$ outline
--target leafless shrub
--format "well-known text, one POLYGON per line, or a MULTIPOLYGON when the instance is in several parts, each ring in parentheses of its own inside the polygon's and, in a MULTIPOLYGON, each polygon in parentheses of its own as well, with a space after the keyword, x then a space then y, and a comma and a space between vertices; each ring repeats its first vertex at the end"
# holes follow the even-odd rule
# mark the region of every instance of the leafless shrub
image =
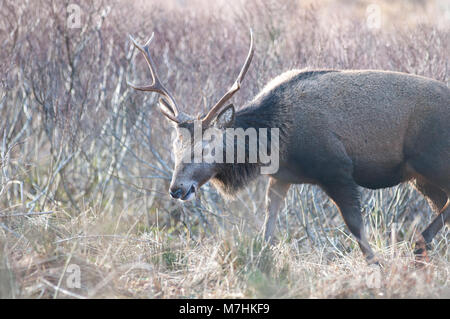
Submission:
MULTIPOLYGON (((234 202, 224 202, 208 184, 194 203, 181 204, 168 199, 167 191, 172 169, 170 127, 155 109, 155 95, 133 92, 126 86, 126 79, 136 77, 134 83, 147 77, 143 62, 133 49, 127 37, 129 33, 143 41, 155 32, 153 49, 162 78, 188 112, 202 113, 229 88, 247 49, 247 34, 238 31, 251 26, 255 35, 256 53, 244 87, 235 98, 235 105, 241 105, 259 91, 270 78, 290 68, 388 69, 424 75, 448 83, 449 24, 442 21, 439 6, 427 5, 421 24, 412 19, 402 24, 395 20, 406 8, 381 2, 387 17, 380 29, 369 29, 366 23, 366 1, 354 6, 339 2, 347 10, 340 10, 331 2, 305 5, 294 1, 252 1, 218 2, 156 1, 74 1, 81 9, 81 28, 69 28, 67 8, 71 1, 17 1, 1 0, 0 32, 0 235, 2 266, 12 270, 21 278, 22 295, 55 296, 71 242, 78 242, 77 259, 92 248, 94 257, 103 261, 93 263, 79 261, 93 279, 84 296, 102 295, 119 278, 139 278, 140 272, 134 272, 135 250, 123 251, 132 244, 141 245, 159 257, 145 262, 158 268, 152 278, 152 297, 185 295, 190 288, 181 283, 175 284, 181 291, 169 291, 170 283, 161 283, 165 270, 205 264, 206 275, 195 272, 189 280, 194 294, 210 297, 212 287, 197 289, 203 280, 218 282, 223 273, 244 266, 254 268, 264 260, 262 254, 238 264, 240 246, 233 247, 229 234, 242 245, 253 245, 246 232, 256 237, 262 222, 264 179, 258 180, 234 202), (10 266, 24 263, 24 251, 31 248, 35 255, 32 263, 37 275, 41 264, 54 265, 54 273, 44 273, 35 278, 24 268, 10 266), (117 267, 119 256, 132 261, 129 268, 117 267), (116 273, 105 279, 99 273, 106 269, 115 269, 116 273), (216 249, 216 255, 206 257, 207 249, 216 249), (210 244, 211 238, 219 238, 222 244, 210 244), (169 243, 184 238, 178 247, 169 243), (195 246, 200 237, 206 241, 195 246)), ((317 188, 309 186, 292 187, 278 220, 279 240, 296 253, 283 251, 275 260, 282 265, 292 267, 306 251, 320 252, 329 260, 340 260, 353 250, 354 242, 348 235, 336 208, 317 188), (292 262, 279 261, 292 255, 292 262)), ((424 200, 407 185, 386 190, 362 192, 367 225, 371 228, 371 241, 382 255, 398 256, 407 251, 391 240, 408 243, 414 233, 430 221, 432 215, 424 200)), ((434 253, 448 271, 448 230, 436 238, 434 253)), ((276 291, 275 296, 328 296, 322 288, 342 274, 332 274, 323 282, 319 281, 316 292, 294 294, 276 291)), ((247 284, 234 275, 229 278, 233 289, 221 287, 224 296, 239 297, 247 284)), ((296 278, 304 278, 308 273, 308 266, 304 265, 290 274, 296 278)), ((411 5, 408 9, 412 17, 424 8, 411 5)), ((346 295, 354 296, 356 288, 346 295)), ((258 296, 254 290, 247 295, 258 296)), ((344 289, 335 289, 345 295, 344 289)))

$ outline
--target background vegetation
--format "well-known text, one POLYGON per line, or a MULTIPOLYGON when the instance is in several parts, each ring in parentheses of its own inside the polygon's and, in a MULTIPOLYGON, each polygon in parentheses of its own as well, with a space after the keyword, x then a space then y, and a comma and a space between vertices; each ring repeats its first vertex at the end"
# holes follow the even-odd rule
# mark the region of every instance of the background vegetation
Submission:
POLYGON ((171 153, 171 128, 155 107, 156 94, 135 92, 126 85, 127 77, 137 83, 147 81, 149 76, 143 60, 131 46, 127 35, 132 34, 143 43, 155 31, 152 49, 161 77, 188 113, 203 112, 217 100, 233 82, 245 58, 248 47, 248 27, 254 30, 256 53, 242 89, 234 98, 235 105, 241 105, 255 94, 273 77, 290 68, 384 69, 424 75, 449 84, 450 7, 448 1, 255 1, 168 0, 164 1, 100 1, 0 0, 0 201, 0 297, 33 298, 138 297, 160 298, 187 297, 272 297, 276 298, 327 297, 385 298, 390 297, 450 297, 450 275, 449 232, 446 228, 433 240, 432 261, 424 270, 414 268, 411 244, 415 234, 428 225, 433 216, 425 200, 409 185, 378 191, 361 190, 364 215, 372 245, 383 261, 382 269, 367 266, 354 240, 350 237, 336 208, 318 188, 304 185, 292 187, 278 220, 278 243, 272 248, 264 246, 259 236, 264 214, 264 193, 266 180, 262 178, 242 192, 235 201, 225 201, 206 184, 194 202, 182 203, 170 199, 167 193, 173 163, 171 153), (81 27, 71 29, 67 9, 73 3, 81 8, 81 27), (70 286, 74 266, 80 270, 81 287, 70 286))

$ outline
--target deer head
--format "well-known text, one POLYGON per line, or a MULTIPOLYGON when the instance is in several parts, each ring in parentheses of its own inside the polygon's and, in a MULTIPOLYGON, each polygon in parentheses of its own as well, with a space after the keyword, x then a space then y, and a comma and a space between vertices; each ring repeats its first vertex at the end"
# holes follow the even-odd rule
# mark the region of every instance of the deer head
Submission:
POLYGON ((156 92, 162 96, 159 99, 158 108, 175 126, 177 134, 173 144, 173 150, 175 157, 175 166, 169 190, 170 195, 174 198, 182 200, 189 200, 194 198, 196 192, 202 185, 215 176, 218 172, 219 166, 215 163, 197 162, 189 160, 194 155, 195 149, 204 150, 210 146, 207 142, 201 141, 194 141, 195 129, 194 124, 198 125, 200 120, 201 128, 203 131, 209 128, 220 130, 224 130, 233 124, 235 111, 233 104, 226 105, 226 103, 239 89, 253 57, 254 52, 252 31, 250 29, 250 48, 244 64, 236 80, 232 86, 225 94, 209 111, 204 117, 197 119, 182 112, 171 93, 165 88, 159 79, 154 62, 149 51, 149 47, 154 36, 153 34, 145 45, 140 45, 130 36, 131 41, 134 45, 144 56, 150 71, 152 78, 152 84, 144 86, 137 86, 128 82, 128 84, 136 90, 156 92))

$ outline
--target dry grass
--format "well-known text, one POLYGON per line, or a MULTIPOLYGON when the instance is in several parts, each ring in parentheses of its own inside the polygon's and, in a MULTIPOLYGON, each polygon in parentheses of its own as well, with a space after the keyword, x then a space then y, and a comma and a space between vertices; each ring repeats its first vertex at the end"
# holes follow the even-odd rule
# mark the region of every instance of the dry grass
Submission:
POLYGON ((205 185, 195 202, 182 204, 168 199, 167 190, 173 164, 169 146, 170 128, 154 107, 155 95, 134 92, 126 86, 126 77, 143 81, 147 77, 142 59, 133 52, 126 35, 132 33, 142 40, 155 30, 154 52, 162 77, 189 112, 202 112, 223 94, 240 67, 248 47, 248 27, 253 26, 257 52, 242 89, 234 98, 235 105, 239 105, 257 93, 270 78, 290 68, 388 69, 423 75, 448 83, 449 11, 445 1, 301 1, 216 1, 149 1, 79 2, 83 12, 81 29, 69 29, 65 21, 67 2, 44 0, 29 2, 0 0, 0 229, 0 297, 31 298, 201 298, 269 297, 274 298, 369 298, 450 297, 450 278, 449 229, 442 230, 433 242, 432 261, 421 270, 414 267, 411 244, 416 233, 430 223, 433 215, 424 199, 408 185, 377 191, 361 190, 364 215, 373 248, 382 260, 383 268, 367 266, 355 242, 348 233, 336 208, 318 188, 309 186, 292 187, 278 219, 278 243, 273 247, 265 247, 259 237, 263 216, 264 179, 257 180, 234 201, 226 203, 209 185, 205 185), (367 8, 370 3, 378 4, 382 14, 381 29, 370 29, 367 24, 367 8), (80 269, 81 288, 73 288, 69 285, 74 265, 80 269))
MULTIPOLYGON (((265 247, 257 236, 247 234, 239 229, 215 236, 209 236, 198 241, 183 235, 173 236, 165 229, 156 228, 138 232, 140 219, 124 221, 117 227, 117 219, 99 216, 89 211, 73 218, 60 214, 52 219, 35 217, 16 230, 24 234, 21 238, 6 235, 9 245, 3 249, 2 260, 6 264, 2 276, 2 297, 63 298, 102 298, 106 297, 123 298, 341 298, 412 298, 422 297, 450 298, 449 280, 450 268, 448 253, 434 251, 432 262, 422 269, 416 269, 409 242, 395 243, 386 247, 375 247, 384 267, 368 266, 357 248, 346 252, 338 251, 326 245, 322 247, 312 247, 296 240, 283 241, 272 247, 265 247), (81 272, 81 288, 69 288, 70 272, 65 272, 70 264, 79 265, 81 272)), ((446 242, 441 249, 449 249, 446 242)))

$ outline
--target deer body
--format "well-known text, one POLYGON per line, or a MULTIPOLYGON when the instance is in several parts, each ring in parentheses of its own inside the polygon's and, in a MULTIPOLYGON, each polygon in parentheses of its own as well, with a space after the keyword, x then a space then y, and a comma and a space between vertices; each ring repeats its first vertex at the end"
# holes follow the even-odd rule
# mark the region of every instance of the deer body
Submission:
MULTIPOLYGON (((264 99, 270 99, 273 109, 280 105, 289 105, 290 122, 288 153, 281 165, 279 174, 274 176, 292 183, 319 181, 323 169, 315 170, 322 162, 328 166, 333 164, 333 157, 343 156, 351 160, 352 176, 357 184, 364 187, 374 189, 393 186, 415 176, 414 161, 421 156, 434 157, 442 157, 445 163, 450 164, 449 150, 450 140, 450 90, 442 83, 422 77, 393 72, 375 71, 289 71, 292 77, 263 93, 252 104, 265 103, 264 99), (433 144, 442 144, 435 150, 438 155, 429 152, 433 144), (422 141, 428 137, 430 144, 422 141)), ((450 167, 447 165, 447 175, 450 174, 450 167)))
MULTIPOLYGON (((309 183, 320 186, 337 205, 350 231, 355 237, 368 261, 373 263, 375 256, 366 238, 361 212, 358 186, 374 189, 389 187, 410 180, 426 198, 437 215, 433 222, 423 231, 416 244, 416 252, 420 258, 426 258, 426 246, 450 218, 450 89, 444 84, 431 79, 402 73, 370 70, 362 71, 345 71, 329 70, 307 71, 291 70, 275 78, 251 101, 237 112, 233 106, 224 104, 239 88, 253 56, 253 41, 247 59, 235 84, 202 120, 203 128, 213 127, 219 130, 230 128, 280 128, 280 157, 279 170, 270 176, 266 196, 266 215, 264 227, 264 236, 267 241, 272 241, 278 211, 291 184, 309 183)), ((225 195, 234 193, 257 176, 257 164, 245 163, 238 164, 228 163, 185 163, 180 160, 190 149, 183 146, 184 141, 175 146, 176 161, 170 189, 171 196, 183 200, 192 198, 196 191, 209 180, 225 195)), ((136 89, 159 92, 165 96, 159 101, 162 112, 181 129, 193 130, 193 118, 181 113, 172 97, 160 83, 156 75, 147 45, 143 48, 134 43, 147 57, 154 81, 153 85, 136 89)))
MULTIPOLYGON (((257 111, 259 105, 270 102, 274 108, 287 105, 291 113, 288 136, 287 155, 281 159, 279 171, 271 177, 267 193, 267 215, 265 225, 265 239, 271 240, 277 213, 290 184, 310 183, 321 186, 338 206, 349 228, 359 241, 363 251, 369 260, 374 256, 364 236, 357 185, 373 189, 389 187, 411 180, 430 202, 432 207, 439 216, 423 234, 418 243, 419 247, 429 243, 444 223, 449 221, 450 171, 450 89, 442 83, 427 78, 400 73, 368 70, 364 71, 290 71, 269 83, 251 104, 257 111)), ((423 254, 423 248, 417 251, 423 254)))

